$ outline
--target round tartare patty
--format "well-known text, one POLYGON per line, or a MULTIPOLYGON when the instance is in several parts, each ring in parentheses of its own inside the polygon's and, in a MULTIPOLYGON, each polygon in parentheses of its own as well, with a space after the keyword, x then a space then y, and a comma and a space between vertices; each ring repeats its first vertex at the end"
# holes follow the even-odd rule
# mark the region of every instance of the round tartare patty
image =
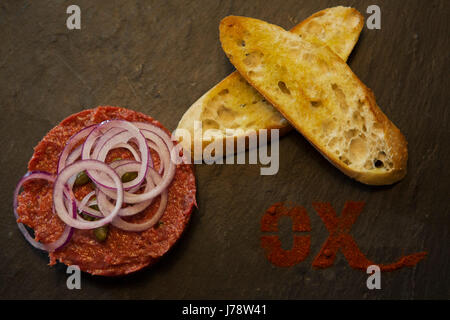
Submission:
MULTIPOLYGON (((153 227, 141 232, 124 231, 110 225, 106 241, 99 243, 94 234, 94 230, 74 230, 74 234, 68 244, 56 251, 49 253, 50 265, 54 265, 58 261, 68 265, 78 265, 82 271, 97 275, 113 276, 127 274, 138 270, 153 263, 168 251, 180 237, 188 222, 195 203, 196 185, 192 164, 177 164, 175 176, 168 190, 168 204, 162 217, 153 227)), ((106 120, 119 119, 134 122, 144 122, 153 124, 163 129, 170 134, 159 122, 144 114, 123 108, 107 106, 83 111, 68 117, 49 132, 34 149, 34 153, 28 165, 29 171, 40 170, 56 174, 59 157, 70 137, 82 129, 93 124, 97 124, 106 120)), ((19 221, 30 227, 34 230, 36 240, 46 244, 58 239, 63 232, 65 225, 52 210, 52 185, 40 180, 35 180, 26 183, 18 198, 18 207, 19 221)), ((143 212, 131 217, 125 217, 124 220, 131 222, 141 222, 150 218, 159 208, 159 196, 143 212)), ((108 163, 117 159, 133 159, 132 155, 128 150, 120 148, 109 152, 106 161, 108 163)), ((79 200, 93 190, 91 184, 73 188, 75 196, 79 200)), ((160 161, 156 153, 152 153, 155 169, 159 168, 160 161)))

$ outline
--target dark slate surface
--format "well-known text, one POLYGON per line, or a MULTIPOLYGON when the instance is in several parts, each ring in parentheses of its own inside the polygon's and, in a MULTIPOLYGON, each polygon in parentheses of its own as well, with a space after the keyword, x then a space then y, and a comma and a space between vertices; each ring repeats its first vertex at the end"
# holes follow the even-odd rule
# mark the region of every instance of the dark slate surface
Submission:
MULTIPOLYGON (((231 14, 255 17, 289 28, 316 11, 339 4, 352 5, 364 14, 370 1, 260 1, 75 1, 82 8, 82 31, 66 30, 66 8, 74 1, 8 1, 0 2, 0 154, 2 178, 0 197, 0 298, 90 298, 263 298, 278 299, 333 298, 379 299, 392 298, 450 298, 449 273, 449 111, 449 1, 375 1, 382 9, 382 30, 363 30, 360 40, 349 61, 351 69, 375 92, 379 105, 407 137, 409 144, 409 173, 403 181, 391 187, 372 188, 362 185, 347 178, 325 160, 295 131, 280 141, 280 170, 276 176, 260 176, 258 165, 197 165, 198 207, 180 243, 154 267, 124 278, 112 279, 82 275, 82 290, 67 291, 65 266, 59 265, 50 269, 46 255, 31 248, 18 231, 12 213, 12 188, 24 173, 33 148, 49 130, 66 116, 84 109, 104 104, 123 106, 152 115, 173 130, 186 109, 201 95, 233 70, 221 49, 218 37, 218 23, 224 16, 231 14), (351 231, 364 254, 378 263, 394 262, 400 255, 426 250, 430 255, 417 266, 382 275, 382 290, 369 291, 366 287, 366 273, 350 268, 341 254, 334 266, 324 270, 313 270, 311 263, 329 233, 311 206, 313 201, 330 202, 339 213, 347 200, 366 201, 366 207, 351 231), (275 267, 268 262, 260 245, 260 220, 266 208, 276 201, 291 201, 306 207, 312 223, 312 251, 306 260, 290 268, 275 267)), ((282 220, 280 232, 284 249, 292 244, 289 220, 282 220)))

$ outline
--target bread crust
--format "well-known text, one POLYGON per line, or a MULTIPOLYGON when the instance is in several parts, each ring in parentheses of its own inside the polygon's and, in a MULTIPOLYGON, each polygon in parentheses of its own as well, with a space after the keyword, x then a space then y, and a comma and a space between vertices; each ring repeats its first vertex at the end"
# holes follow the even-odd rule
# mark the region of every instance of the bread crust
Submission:
MULTIPOLYGON (((301 42, 301 40, 286 36, 287 32, 281 28, 256 19, 233 16, 222 19, 220 26, 220 39, 225 52, 232 63, 245 79, 267 99, 274 107, 278 109, 289 122, 301 133, 305 136, 312 145, 334 165, 347 175, 363 183, 373 185, 383 185, 395 183, 406 175, 407 159, 408 155, 406 140, 399 130, 380 109, 376 103, 373 93, 362 83, 345 63, 329 48, 312 44, 310 52, 321 50, 331 57, 336 65, 344 71, 346 77, 350 77, 364 93, 366 103, 377 124, 383 130, 385 143, 391 151, 392 161, 392 168, 388 170, 375 169, 371 170, 355 170, 341 160, 325 146, 321 144, 318 137, 305 129, 310 119, 300 119, 297 110, 287 107, 280 103, 279 96, 270 93, 268 88, 269 84, 261 85, 262 80, 255 80, 255 76, 250 76, 251 71, 243 61, 243 51, 234 42, 238 39, 250 39, 250 31, 258 35, 253 35, 255 41, 254 45, 263 41, 269 41, 268 34, 281 41, 280 37, 284 35, 290 40, 301 42), (260 34, 265 40, 256 39, 260 34)), ((272 54, 261 48, 254 48, 251 44, 247 44, 245 50, 257 49, 263 53, 272 54)), ((304 77, 309 73, 305 70, 300 76, 304 77)), ((304 91, 299 93, 300 97, 305 97, 304 91)), ((262 74, 260 78, 266 79, 266 75, 262 74)), ((302 101, 298 101, 300 109, 305 107, 300 107, 302 101)), ((298 71, 289 69, 290 73, 298 71)), ((303 42, 301 44, 305 46, 310 46, 303 42)), ((297 83, 304 83, 299 79, 297 83)), ((303 90, 300 84, 298 89, 303 90)))
MULTIPOLYGON (((322 10, 312 15, 291 29, 291 32, 313 41, 322 41, 338 52, 337 53, 342 59, 346 60, 357 42, 364 23, 364 18, 356 9, 340 6, 322 10), (308 28, 308 24, 313 24, 314 22, 316 29, 308 28), (330 24, 330 20, 335 24, 330 24)), ((193 124, 195 120, 201 120, 202 109, 207 108, 207 102, 217 96, 221 91, 234 86, 238 83, 243 80, 238 71, 234 71, 215 86, 208 91, 193 104, 185 113, 182 117, 177 127, 180 129, 189 129, 193 138, 193 124)), ((278 129, 280 137, 291 131, 292 127, 275 108, 272 113, 275 121, 265 121, 264 125, 255 129, 258 134, 261 129, 271 130, 278 129)), ((235 95, 235 99, 244 102, 240 96, 248 95, 251 90, 255 90, 248 83, 246 87, 244 86, 231 94, 235 95)), ((194 148, 194 139, 189 142, 183 140, 181 143, 185 148, 191 150, 192 155, 194 148)), ((202 146, 202 150, 211 142, 209 141, 201 141, 202 146)), ((265 113, 259 113, 258 117, 270 117, 265 113)), ((237 139, 242 137, 234 135, 235 147, 237 139)), ((248 147, 248 136, 246 136, 246 147, 248 147)), ((256 92, 256 95, 260 98, 260 94, 256 92)), ((249 112, 249 117, 253 116, 249 112)), ((222 153, 226 154, 225 149, 222 153)), ((242 104, 237 101, 236 104, 242 104)))
MULTIPOLYGON (((336 12, 336 16, 341 17, 343 20, 339 25, 339 27, 344 29, 332 38, 338 41, 342 44, 345 44, 345 49, 340 51, 334 43, 328 43, 322 39, 317 39, 327 44, 342 60, 346 61, 351 53, 358 40, 364 24, 364 18, 359 11, 353 8, 338 6, 339 7, 328 8, 315 13, 291 29, 290 32, 297 34, 304 34, 304 29, 306 25, 322 17, 327 14, 334 14, 334 10, 336 12), (354 24, 346 23, 351 17, 357 22, 354 24), (338 16, 338 13, 342 15, 338 16)), ((324 30, 325 32, 330 32, 330 30, 324 30)), ((327 26, 332 28, 335 26, 327 26)))

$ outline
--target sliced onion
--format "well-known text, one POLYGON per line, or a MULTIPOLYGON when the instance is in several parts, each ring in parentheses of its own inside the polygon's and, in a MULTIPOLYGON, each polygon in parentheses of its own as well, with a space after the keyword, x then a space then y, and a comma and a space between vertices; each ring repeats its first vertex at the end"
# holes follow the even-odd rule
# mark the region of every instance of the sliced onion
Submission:
MULTIPOLYGON (((164 213, 167 206, 168 195, 168 191, 166 188, 161 194, 160 203, 156 213, 148 220, 144 222, 140 223, 133 223, 127 222, 118 216, 112 220, 112 225, 123 230, 127 231, 138 232, 146 230, 152 227, 161 217, 164 213)), ((161 182, 161 178, 157 172, 152 168, 149 169, 152 178, 157 184, 161 182)), ((102 212, 109 212, 108 208, 103 206, 104 202, 99 201, 99 207, 102 212)))
MULTIPOLYGON (((149 158, 149 151, 144 137, 140 131, 136 126, 129 122, 121 120, 110 120, 103 122, 92 131, 87 138, 83 146, 82 155, 82 160, 91 159, 91 150, 95 141, 102 130, 109 130, 112 128, 119 128, 126 131, 115 134, 112 138, 106 141, 103 145, 98 143, 95 149, 99 148, 96 160, 104 161, 106 157, 107 152, 119 143, 127 142, 132 138, 136 139, 140 153, 141 159, 141 166, 137 178, 132 181, 126 183, 122 186, 125 190, 133 188, 139 185, 144 180, 147 170, 149 158), (106 152, 106 153, 103 159, 100 155, 106 152)), ((104 175, 100 175, 94 172, 89 171, 87 172, 92 180, 103 187, 111 189, 115 189, 115 188, 111 180, 104 175)))
MULTIPOLYGON (((98 154, 101 148, 119 133, 125 132, 127 131, 122 128, 118 127, 114 127, 109 130, 97 141, 92 153, 91 158, 94 159, 101 160, 99 159, 98 158, 98 154)), ((141 161, 138 152, 128 143, 123 142, 119 142, 119 143, 115 145, 110 149, 123 148, 129 150, 132 154, 135 160, 139 162, 141 161)), ((137 140, 133 138, 133 135, 129 140, 133 139, 134 141, 138 141, 137 140)))
POLYGON ((149 148, 154 149, 156 150, 157 148, 156 144, 151 141, 147 141, 147 144, 149 148))
POLYGON ((95 142, 96 143, 91 150, 92 151, 91 158, 93 159, 97 159, 98 151, 98 146, 102 146, 113 137, 122 132, 126 132, 126 130, 120 127, 114 127, 108 128, 102 127, 103 123, 102 123, 98 125, 98 130, 95 134, 100 134, 95 142), (107 130, 104 134, 101 134, 101 132, 107 130))
POLYGON ((82 147, 82 145, 81 145, 77 147, 69 154, 65 163, 64 167, 61 167, 61 170, 66 166, 71 164, 81 157, 82 147))
MULTIPOLYGON (((52 175, 46 172, 38 171, 31 171, 24 175, 19 182, 16 187, 14 192, 13 209, 14 213, 19 229, 27 241, 34 247, 38 249, 47 251, 52 252, 64 246, 70 239, 73 233, 73 230, 70 226, 66 225, 63 232, 59 238, 55 241, 51 243, 45 244, 39 242, 32 238, 25 226, 22 223, 18 222, 19 216, 17 212, 18 202, 18 198, 19 192, 23 184, 27 181, 34 179, 41 179, 46 180, 49 182, 54 183, 55 179, 52 175)), ((74 218, 76 218, 76 207, 73 201, 72 204, 72 215, 75 214, 74 218)))
MULTIPOLYGON (((118 216, 131 216, 143 211, 145 209, 152 203, 153 199, 148 199, 150 200, 143 201, 133 205, 128 206, 119 210, 118 216)), ((112 203, 108 200, 107 196, 104 192, 100 191, 97 194, 97 203, 101 212, 104 210, 100 208, 105 208, 108 212, 112 211, 114 207, 112 203)), ((140 163, 134 162, 129 162, 118 166, 115 170, 119 176, 123 175, 126 172, 131 172, 135 171, 140 167, 140 163)), ((150 174, 151 170, 149 169, 147 173, 146 178, 147 182, 145 186, 144 192, 148 192, 154 185, 152 178, 150 174)), ((105 189, 106 193, 111 190, 105 189)))
MULTIPOLYGON (((175 164, 171 161, 170 156, 170 152, 165 140, 161 139, 154 133, 146 130, 142 130, 142 134, 147 138, 152 139, 156 144, 159 150, 158 154, 161 161, 164 165, 165 170, 161 182, 156 187, 147 192, 140 194, 134 194, 130 192, 124 192, 124 202, 131 204, 137 203, 154 198, 162 193, 166 189, 168 188, 174 177, 176 168, 175 164)), ((99 185, 100 190, 110 197, 110 198, 115 199, 115 193, 100 186, 99 185)), ((159 128, 156 129, 160 129, 163 134, 167 135, 164 131, 159 128)), ((172 142, 169 143, 173 146, 172 142)))
POLYGON ((89 207, 90 206, 97 205, 97 200, 91 200, 93 201, 89 201, 86 205, 89 207))
MULTIPOLYGON (((156 146, 155 151, 157 151, 162 165, 164 169, 164 174, 160 185, 148 192, 146 192, 137 195, 129 192, 124 192, 124 201, 127 203, 138 203, 158 196, 162 191, 168 187, 174 177, 176 166, 171 160, 170 155, 170 151, 174 147, 173 143, 167 133, 162 129, 156 126, 147 123, 133 122, 141 131, 145 138, 151 140, 156 146)), ((110 198, 115 199, 114 193, 105 189, 100 187, 101 191, 107 194, 110 198)))
MULTIPOLYGON (((97 144, 97 146, 92 155, 96 154, 96 159, 104 162, 110 150, 116 148, 116 146, 121 144, 120 140, 121 141, 128 141, 133 138, 133 134, 129 132, 126 131, 119 133, 113 137, 104 144, 102 145, 97 144)), ((129 190, 134 188, 138 186, 142 183, 143 179, 139 180, 139 175, 134 179, 124 184, 124 190, 129 190), (137 179, 139 181, 136 183, 137 179)), ((147 166, 150 164, 149 159, 151 158, 146 144, 143 151, 142 149, 141 152, 145 152, 147 156, 147 166)), ((144 164, 141 164, 140 168, 137 170, 140 174, 142 172, 146 173, 147 172, 146 168, 142 169, 144 164)), ((105 187, 103 180, 99 184, 104 187, 105 187)), ((139 161, 139 156, 134 158, 139 161)))
POLYGON ((60 155, 57 167, 57 171, 58 173, 65 167, 66 163, 66 161, 74 146, 76 145, 89 135, 97 126, 98 125, 91 125, 81 130, 70 138, 67 142, 65 147, 60 155))
MULTIPOLYGON (((141 162, 140 157, 138 153, 136 151, 130 144, 126 143, 120 143, 112 147, 112 149, 120 148, 124 148, 130 151, 132 154, 134 158, 137 162, 141 162)), ((151 159, 150 156, 149 159, 151 159)))
MULTIPOLYGON (((167 146, 170 156, 173 149, 174 151, 174 145, 172 140, 170 136, 161 128, 151 124, 139 122, 133 122, 141 131, 146 139, 150 139, 150 141, 147 141, 149 147, 150 147, 160 154, 158 147, 152 140, 149 136, 148 132, 154 133, 158 138, 162 139, 164 143, 167 146)), ((158 173, 162 174, 164 167, 164 163, 161 161, 160 167, 158 173)), ((173 161, 170 162, 174 165, 176 164, 173 161)))
POLYGON ((97 193, 94 191, 92 191, 84 197, 81 201, 81 202, 75 199, 78 209, 84 213, 92 217, 97 218, 101 218, 104 216, 99 211, 92 208, 90 208, 90 206, 98 204, 96 200, 90 201, 89 200, 97 193))
MULTIPOLYGON (((64 194, 67 199, 74 199, 76 203, 78 209, 84 213, 92 217, 98 218, 102 218, 104 216, 96 210, 89 207, 86 203, 95 192, 96 191, 93 191, 80 201, 76 199, 72 191, 74 183, 76 179, 76 175, 72 175, 74 176, 70 177, 66 184, 66 187, 64 191, 64 194), (88 200, 86 197, 89 196, 88 200)), ((69 162, 69 161, 65 162, 68 166, 69 162)))
POLYGON ((168 147, 170 150, 174 147, 171 139, 167 132, 162 129, 161 128, 154 125, 148 123, 138 122, 133 122, 134 125, 142 131, 147 131, 155 133, 157 136, 161 138, 168 147))
MULTIPOLYGON (((84 210, 82 209, 87 205, 89 201, 92 197, 93 196, 95 196, 95 191, 91 191, 93 192, 88 193, 81 201, 79 206, 78 206, 80 210, 84 210)), ((90 205, 92 205, 91 203, 90 205)))
POLYGON ((84 128, 71 137, 66 144, 58 160, 56 177, 46 172, 35 171, 27 173, 20 181, 16 188, 14 195, 14 213, 17 220, 19 219, 17 211, 17 197, 24 182, 33 179, 43 179, 53 183, 53 210, 66 225, 63 233, 57 241, 49 244, 40 243, 32 238, 23 224, 18 222, 18 227, 26 239, 36 248, 52 252, 60 248, 69 241, 73 233, 73 228, 82 229, 94 229, 110 223, 123 230, 136 232, 145 230, 152 227, 162 216, 167 206, 168 198, 168 188, 174 177, 177 165, 170 159, 174 146, 169 134, 155 125, 137 122, 132 123, 121 120, 109 120, 101 123, 84 128), (97 190, 91 192, 80 201, 76 199, 72 190, 77 174, 84 170, 96 184, 97 190), (160 203, 157 212, 148 220, 142 223, 130 223, 123 220, 121 216, 131 216, 141 212, 147 208, 157 196, 160 196, 160 203), (108 164, 104 162, 110 150, 124 147, 132 153, 134 160, 119 160, 108 164), (127 172, 138 172, 138 177, 128 183, 122 183, 120 176, 127 172), (156 152, 160 160, 159 173, 154 169, 150 149, 156 152), (87 221, 78 217, 77 208, 83 212, 97 218, 97 221, 87 221), (88 207, 96 203, 101 211, 88 207), (94 194, 98 195, 96 200, 90 200, 94 194), (134 193, 143 188, 143 192, 138 194, 134 193), (128 203, 126 207, 122 209, 122 203, 128 203))
POLYGON ((128 159, 124 159, 120 160, 117 160, 110 163, 109 164, 110 167, 114 169, 115 169, 120 166, 125 164, 135 162, 134 160, 128 159))
MULTIPOLYGON (((159 149, 156 144, 150 141, 147 141, 147 144, 149 148, 153 150, 157 153, 159 154, 160 153, 159 149)), ((158 173, 161 175, 164 169, 164 164, 161 160, 160 163, 158 173)), ((152 157, 150 156, 149 158, 152 162, 151 167, 154 168, 152 157)))
POLYGON ((116 217, 123 203, 123 186, 120 178, 114 170, 104 163, 97 160, 80 160, 64 168, 59 174, 55 180, 53 194, 54 208, 60 219, 68 225, 78 229, 92 229, 100 227, 109 223, 116 217), (69 179, 73 176, 85 170, 105 172, 114 183, 116 190, 116 204, 114 208, 110 213, 110 214, 99 220, 93 221, 87 221, 70 217, 70 215, 64 205, 64 187, 69 179))

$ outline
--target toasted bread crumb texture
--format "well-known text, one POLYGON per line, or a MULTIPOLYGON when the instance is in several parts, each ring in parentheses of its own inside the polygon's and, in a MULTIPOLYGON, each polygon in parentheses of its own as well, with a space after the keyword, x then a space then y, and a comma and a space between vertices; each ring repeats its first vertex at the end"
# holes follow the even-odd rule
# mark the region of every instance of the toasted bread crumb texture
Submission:
POLYGON ((288 125, 288 123, 274 107, 252 87, 238 73, 234 73, 229 77, 225 78, 222 82, 220 86, 215 87, 211 93, 204 102, 200 118, 203 126, 203 130, 214 129, 219 129, 224 132, 227 129, 235 129, 239 128, 243 130, 265 128, 280 128, 288 125))
MULTIPOLYGON (((270 128, 279 128, 288 126, 288 123, 277 110, 236 72, 235 72, 215 87, 204 98, 201 119, 204 129, 220 129, 224 131, 227 128, 255 129, 270 128)), ((357 41, 363 24, 363 18, 357 10, 344 7, 336 7, 320 11, 292 29, 291 32, 309 41, 320 41, 327 45, 339 55, 342 59, 346 60, 357 41)), ((246 64, 257 66, 260 62, 260 58, 257 53, 248 55, 245 59, 246 64)), ((245 46, 244 40, 240 45, 245 46)))
POLYGON ((304 39, 310 41, 314 41, 314 37, 324 43, 340 57, 346 61, 359 37, 359 35, 363 27, 364 18, 356 9, 352 8, 339 6, 323 10, 316 13, 292 29, 291 33, 299 34, 304 39))
MULTIPOLYGON (((245 78, 261 93, 314 145, 331 160, 343 168, 351 169, 350 175, 357 176, 358 172, 371 171, 379 173, 388 172, 394 169, 404 170, 407 164, 395 157, 398 151, 393 149, 392 138, 386 136, 387 132, 402 135, 399 131, 379 109, 374 100, 370 95, 370 90, 364 86, 343 61, 326 46, 317 42, 306 41, 297 35, 285 31, 281 28, 256 19, 240 17, 228 17, 223 19, 220 26, 222 46, 231 61, 245 78)), ((405 142, 401 137, 395 141, 405 142)))
MULTIPOLYGON (((193 132, 193 121, 198 120, 202 122, 203 130, 216 129, 216 133, 221 132, 225 137, 227 129, 259 130, 264 129, 285 129, 281 132, 287 132, 290 126, 287 120, 236 71, 227 77, 197 100, 185 114, 177 127, 187 129, 193 132)), ((353 8, 339 7, 333 7, 318 12, 293 28, 291 32, 311 41, 320 41, 326 44, 339 55, 342 59, 346 60, 357 41, 363 25, 363 18, 359 12, 353 8)), ((246 61, 250 64, 258 64, 258 56, 249 55, 246 61)))

